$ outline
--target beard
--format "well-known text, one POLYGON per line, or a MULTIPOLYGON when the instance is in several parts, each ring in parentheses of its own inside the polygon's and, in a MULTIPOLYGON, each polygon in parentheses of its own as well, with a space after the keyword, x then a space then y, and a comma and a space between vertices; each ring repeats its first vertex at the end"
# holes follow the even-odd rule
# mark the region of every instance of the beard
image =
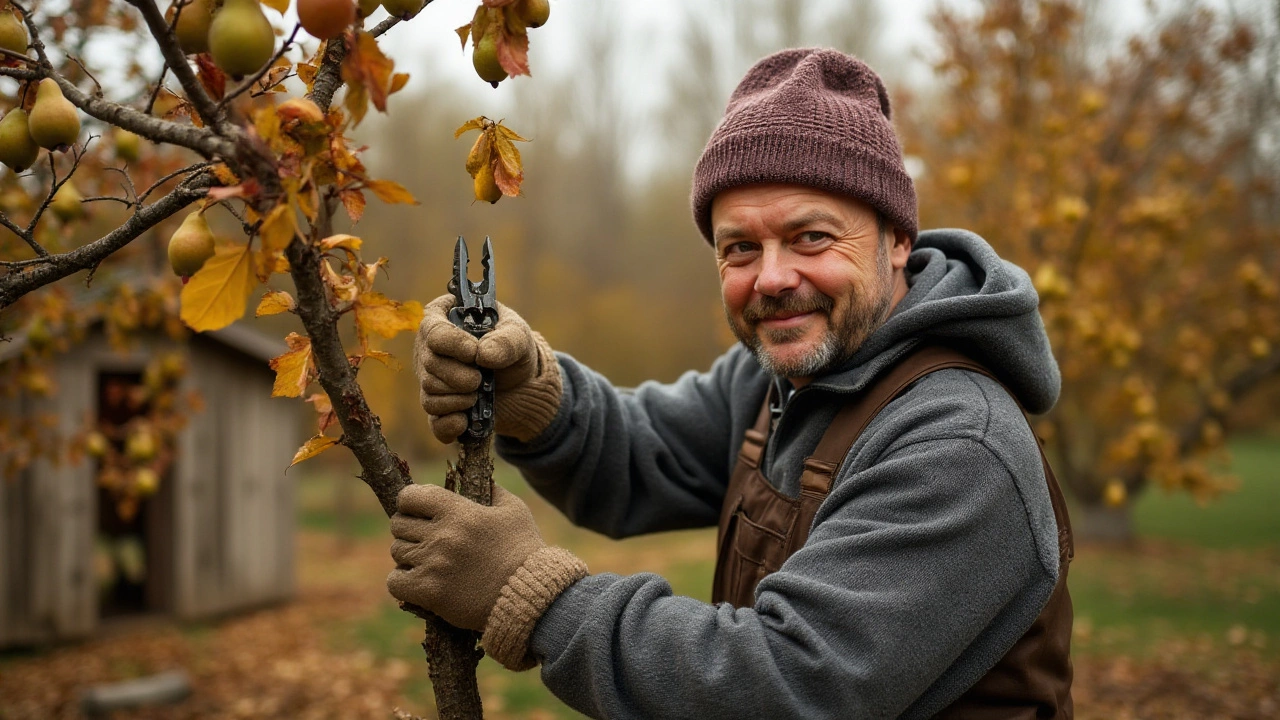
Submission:
POLYGON ((886 245, 881 242, 876 263, 876 275, 866 293, 851 287, 846 306, 837 310, 835 299, 816 291, 806 294, 790 293, 779 297, 759 296, 743 308, 741 322, 734 319, 726 306, 726 316, 733 333, 751 352, 765 371, 776 376, 791 378, 819 376, 837 368, 852 357, 872 333, 884 323, 891 307, 894 288, 892 271, 886 245), (765 340, 775 346, 797 341, 807 332, 809 328, 760 329, 759 322, 780 315, 795 315, 809 312, 820 313, 827 318, 827 326, 815 347, 795 358, 788 358, 765 347, 765 340))

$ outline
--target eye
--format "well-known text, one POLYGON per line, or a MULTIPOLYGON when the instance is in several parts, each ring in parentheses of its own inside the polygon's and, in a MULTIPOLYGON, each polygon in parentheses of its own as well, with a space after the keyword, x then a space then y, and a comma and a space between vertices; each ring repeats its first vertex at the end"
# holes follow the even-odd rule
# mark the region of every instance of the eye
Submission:
POLYGON ((747 241, 738 241, 727 244, 720 249, 720 256, 723 261, 731 265, 742 265, 751 262, 759 253, 759 248, 758 244, 747 241))
POLYGON ((797 242, 804 244, 814 244, 819 243, 831 238, 828 233, 820 231, 805 231, 797 235, 797 242))

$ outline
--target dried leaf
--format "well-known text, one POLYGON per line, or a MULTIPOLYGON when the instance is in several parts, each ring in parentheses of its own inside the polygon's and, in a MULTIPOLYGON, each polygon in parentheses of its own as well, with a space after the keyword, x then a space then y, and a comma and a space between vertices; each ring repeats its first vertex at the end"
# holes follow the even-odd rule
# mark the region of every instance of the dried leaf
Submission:
POLYGON ((299 397, 310 382, 313 375, 314 363, 313 365, 310 339, 291 332, 286 340, 291 350, 270 360, 270 368, 276 372, 272 393, 272 397, 299 397))
POLYGON ((333 410, 332 403, 326 393, 322 392, 308 396, 306 402, 312 403, 318 416, 317 421, 319 432, 323 434, 331 427, 338 422, 336 415, 333 410))
POLYGON ((290 464, 290 468, 298 463, 316 456, 333 446, 339 443, 339 439, 332 438, 324 435, 317 435, 309 440, 300 447, 290 464))
POLYGON ((310 123, 321 123, 325 122, 325 116, 316 103, 308 98, 292 98, 275 107, 275 112, 282 120, 297 120, 310 123))
POLYGON ((276 290, 272 290, 264 294, 255 312, 255 318, 293 311, 296 307, 296 302, 288 292, 276 290))
POLYGON ((523 142, 528 142, 528 139, 524 138, 506 126, 499 123, 495 123, 496 130, 499 135, 512 141, 523 142))
POLYGON ((472 23, 469 23, 454 30, 459 35, 463 52, 464 52, 471 33, 472 23))
POLYGON ((508 32, 505 25, 497 38, 497 54, 500 65, 510 76, 529 75, 528 58, 529 41, 527 35, 520 34, 514 35, 508 32))
POLYGON ((376 360, 392 371, 398 372, 401 368, 401 364, 396 360, 392 354, 385 352, 369 349, 364 354, 365 357, 376 360))
POLYGON ((308 93, 312 92, 315 78, 318 71, 318 65, 305 62, 300 62, 295 65, 295 69, 299 78, 304 82, 308 93))
POLYGON ((348 94, 344 103, 351 114, 353 123, 358 124, 365 114, 368 102, 372 102, 376 109, 385 113, 394 63, 382 53, 375 38, 369 32, 359 31, 352 42, 348 43, 347 53, 343 61, 341 70, 342 78, 348 85, 348 94))
POLYGON ((263 249, 269 251, 277 251, 284 250, 295 237, 297 232, 296 215, 291 203, 285 202, 274 207, 264 220, 259 231, 262 242, 263 249))
POLYGON ((254 284, 251 269, 251 252, 249 246, 220 246, 215 253, 182 289, 180 297, 181 310, 180 315, 183 322, 196 331, 216 330, 227 326, 244 315, 246 303, 254 284))
POLYGON ((393 94, 399 91, 405 87, 410 77, 409 73, 396 73, 392 75, 390 86, 388 90, 388 94, 393 94))
POLYGON ((262 4, 277 11, 282 15, 284 15, 288 9, 289 5, 289 0, 260 0, 262 4))
POLYGON ((515 178, 517 183, 523 178, 522 162, 519 152, 512 141, 495 130, 493 134, 492 142, 502 167, 510 177, 515 178))
POLYGON ((483 116, 479 116, 468 121, 457 129, 454 136, 456 139, 466 132, 473 130, 483 130, 488 122, 487 118, 483 116))
POLYGON ((233 198, 241 198, 247 196, 247 188, 243 185, 235 185, 227 187, 216 187, 210 188, 207 192, 207 197, 212 200, 218 201, 233 198))
POLYGON ((209 94, 214 100, 221 100, 225 93, 226 77, 225 73, 215 65, 211 57, 205 53, 201 53, 195 56, 197 68, 197 75, 201 83, 209 94))
POLYGON ((362 242, 361 238, 347 234, 337 234, 325 238, 321 240, 320 245, 323 250, 327 251, 339 248, 353 252, 358 252, 362 246, 362 242))
POLYGON ((518 176, 513 176, 508 173, 504 165, 500 162, 494 164, 494 175, 495 183, 505 196, 520 196, 520 186, 522 179, 522 175, 518 176))
POLYGON ((401 185, 393 181, 385 180, 368 180, 365 185, 382 201, 389 204, 403 203, 416 205, 420 203, 401 185))
POLYGON ((411 301, 403 303, 389 299, 377 292, 367 292, 360 295, 355 308, 355 319, 358 329, 363 333, 374 332, 385 338, 391 338, 403 331, 415 331, 422 320, 423 308, 419 302, 411 301))
POLYGON ((353 224, 361 219, 366 205, 366 200, 362 192, 352 189, 347 189, 340 192, 340 197, 345 208, 353 224))
POLYGON ((491 162, 491 152, 490 133, 482 131, 473 146, 467 158, 466 165, 466 170, 473 178, 479 173, 481 168, 491 162))

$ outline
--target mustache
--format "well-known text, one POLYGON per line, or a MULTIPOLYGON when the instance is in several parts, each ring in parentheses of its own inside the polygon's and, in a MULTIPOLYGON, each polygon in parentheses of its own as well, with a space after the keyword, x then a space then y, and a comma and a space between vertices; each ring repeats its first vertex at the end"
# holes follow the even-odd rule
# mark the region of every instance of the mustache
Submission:
POLYGON ((814 293, 805 295, 789 294, 777 297, 769 296, 762 296, 750 302, 742 311, 742 320, 753 324, 780 315, 794 315, 812 312, 830 313, 834 306, 834 299, 820 293, 814 293))

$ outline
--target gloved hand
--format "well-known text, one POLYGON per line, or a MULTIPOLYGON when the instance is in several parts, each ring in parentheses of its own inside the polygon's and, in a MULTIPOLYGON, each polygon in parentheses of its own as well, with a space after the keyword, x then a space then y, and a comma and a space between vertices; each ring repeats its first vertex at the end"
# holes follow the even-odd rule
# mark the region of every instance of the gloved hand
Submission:
POLYGON ((487 652, 506 667, 519 671, 536 665, 528 650, 529 639, 538 620, 560 593, 587 574, 586 564, 565 549, 545 545, 526 503, 497 485, 493 489, 493 506, 483 506, 437 485, 407 485, 398 495, 398 510, 389 523, 395 539, 390 552, 397 565, 387 578, 388 591, 398 599, 431 611, 454 626, 483 632, 481 643, 487 652))
POLYGON ((548 427, 558 411, 562 389, 559 365, 549 345, 514 311, 498 303, 498 322, 492 331, 478 339, 451 323, 446 314, 457 302, 451 294, 445 294, 426 305, 415 344, 414 365, 420 384, 420 399, 434 435, 445 444, 454 442, 467 428, 466 410, 475 404, 481 377, 476 365, 494 370, 495 388, 495 432, 523 441, 531 440, 548 427))

